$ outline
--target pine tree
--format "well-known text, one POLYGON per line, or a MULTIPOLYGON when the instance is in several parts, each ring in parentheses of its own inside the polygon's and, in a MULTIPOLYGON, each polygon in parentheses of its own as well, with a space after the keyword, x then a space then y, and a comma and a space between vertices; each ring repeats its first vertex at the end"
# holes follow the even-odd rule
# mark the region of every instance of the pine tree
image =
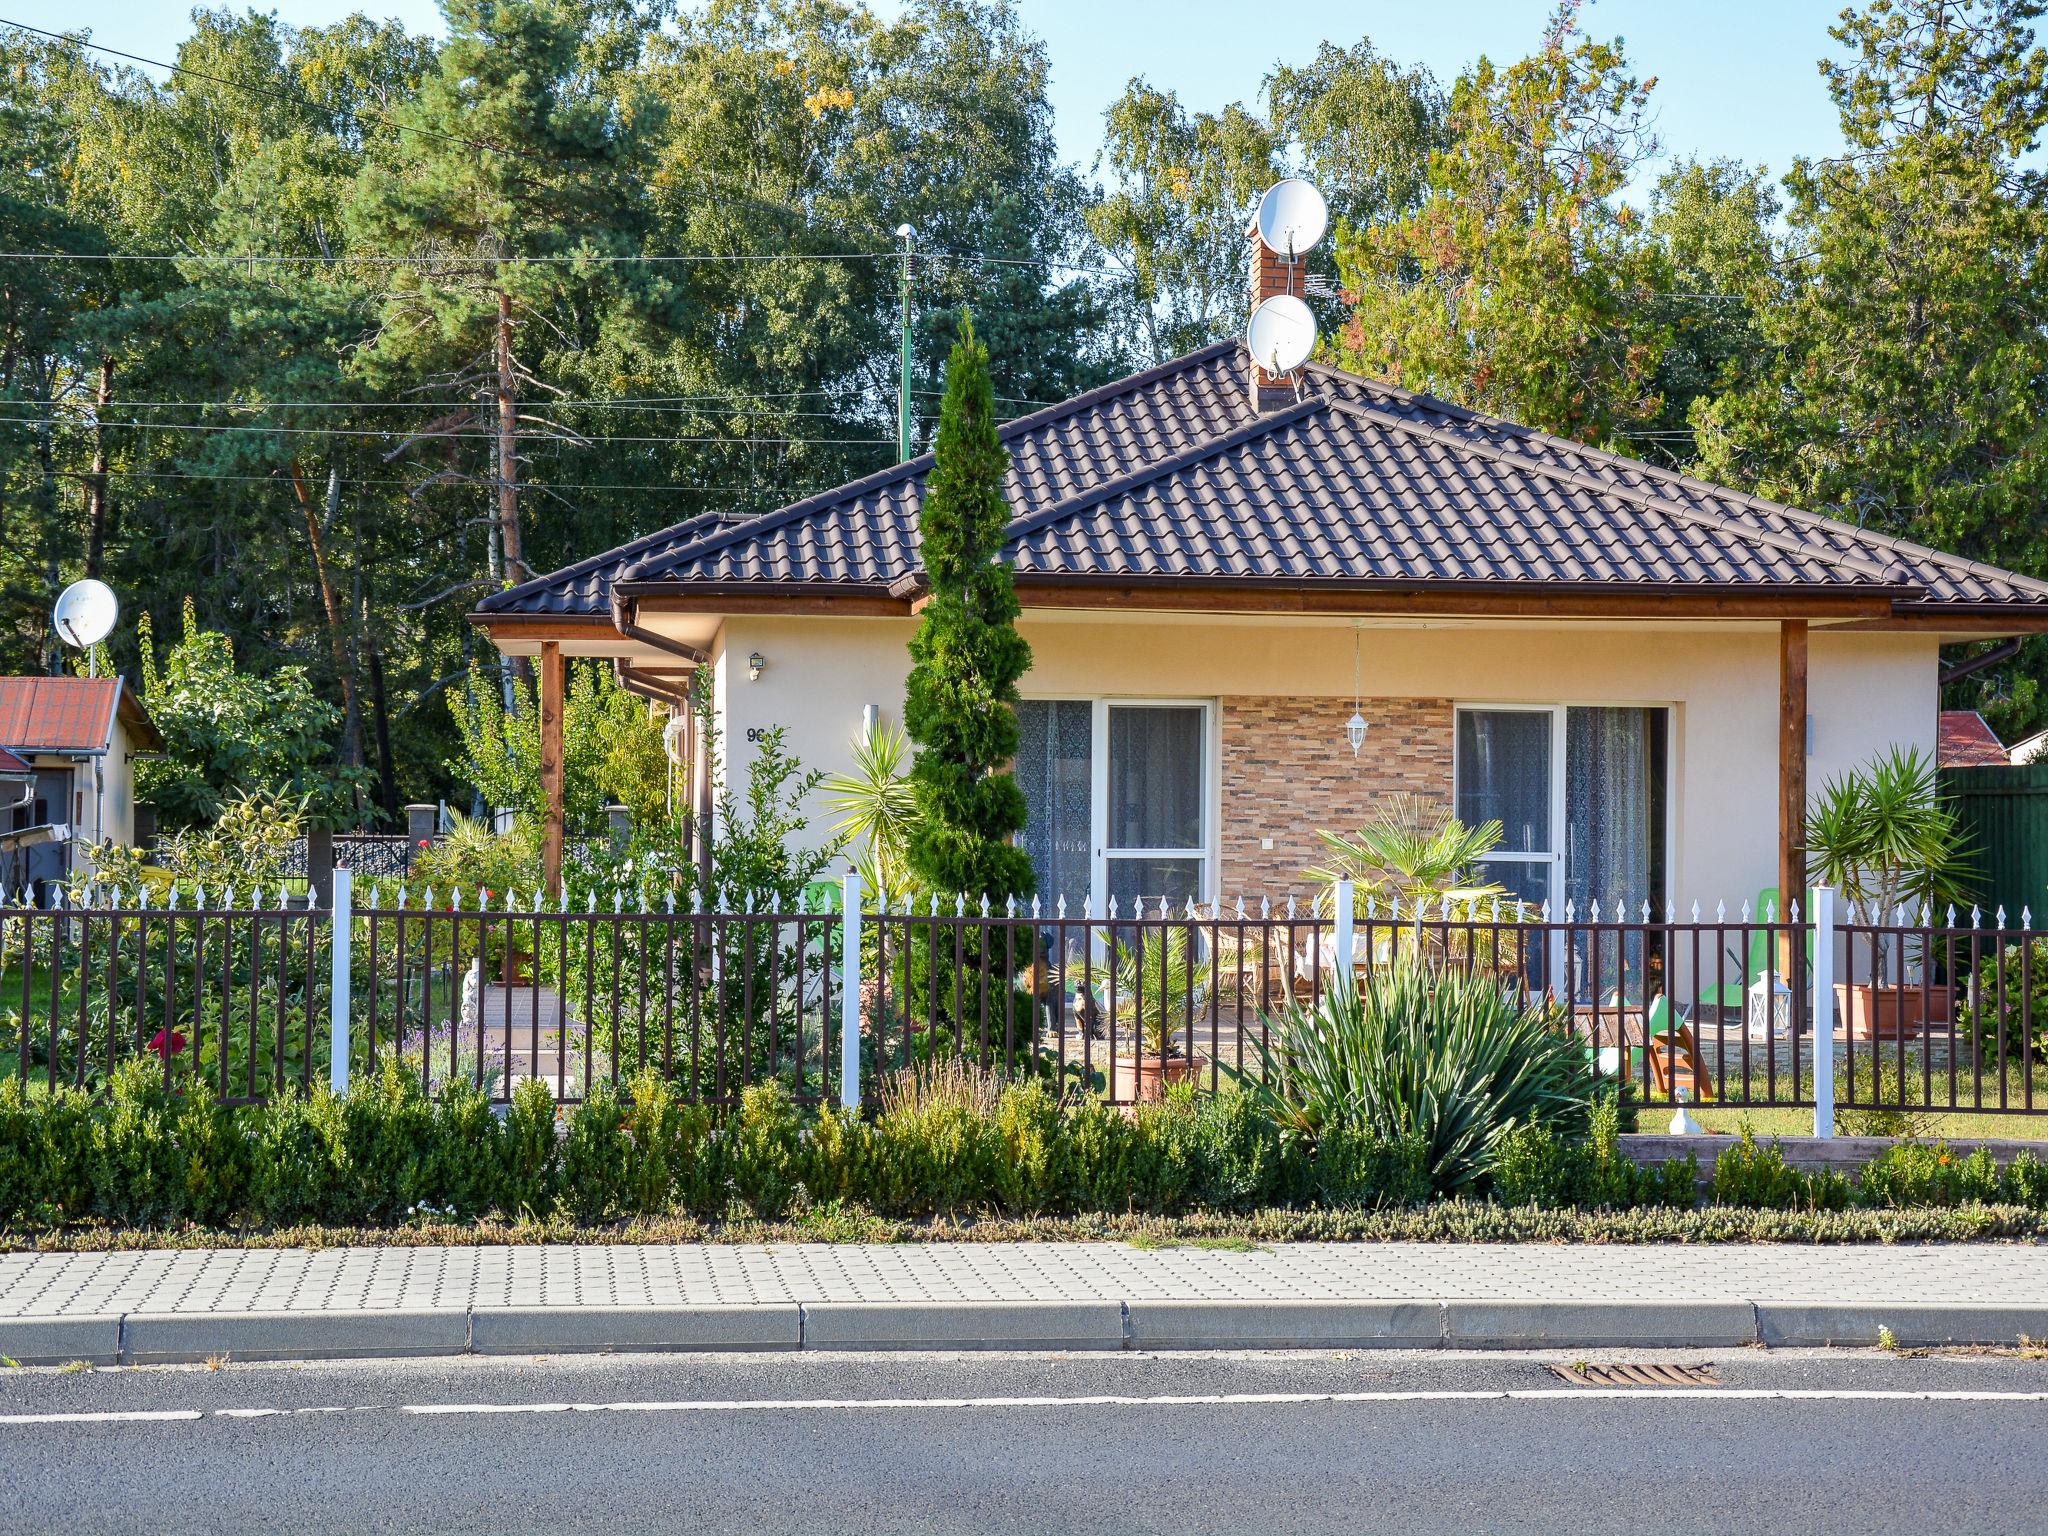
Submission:
POLYGON ((987 351, 966 316, 950 356, 931 472, 920 509, 921 549, 930 597, 913 640, 904 714, 906 731, 919 750, 911 775, 921 815, 907 852, 912 872, 927 889, 999 905, 1012 896, 1029 896, 1035 884, 1027 853, 1011 840, 1025 828, 1028 810, 1021 790, 1006 768, 1018 748, 1017 683, 1031 665, 1031 651, 1014 626, 1020 609, 1001 550, 1008 514, 1002 486, 1009 458, 998 437, 987 351))

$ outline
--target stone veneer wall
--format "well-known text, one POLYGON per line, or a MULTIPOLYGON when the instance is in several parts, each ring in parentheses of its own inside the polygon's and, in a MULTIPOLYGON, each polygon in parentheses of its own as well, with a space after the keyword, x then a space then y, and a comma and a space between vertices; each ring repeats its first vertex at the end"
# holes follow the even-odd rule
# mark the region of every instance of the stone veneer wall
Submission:
POLYGON ((1449 699, 1366 699, 1362 710, 1370 726, 1362 753, 1354 759, 1344 732, 1353 707, 1350 699, 1263 696, 1220 698, 1220 893, 1226 905, 1238 898, 1307 896, 1311 889, 1299 871, 1321 859, 1316 829, 1349 830, 1369 821, 1385 794, 1404 791, 1448 806, 1453 788, 1453 706, 1449 699))

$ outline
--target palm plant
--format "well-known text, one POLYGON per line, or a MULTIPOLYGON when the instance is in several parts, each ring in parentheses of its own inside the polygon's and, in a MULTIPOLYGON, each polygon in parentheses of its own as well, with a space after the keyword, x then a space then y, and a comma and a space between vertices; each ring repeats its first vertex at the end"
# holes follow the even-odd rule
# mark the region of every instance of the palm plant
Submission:
POLYGON ((1593 1083, 1585 1051, 1554 1004, 1533 1001, 1485 973, 1456 965, 1432 967, 1411 955, 1368 973, 1362 990, 1348 977, 1338 977, 1313 1007, 1297 1003, 1256 1042, 1264 1066, 1255 1089, 1275 1118, 1314 1136, 1336 1126, 1365 1132, 1387 1143, 1415 1142, 1423 1146, 1432 1187, 1442 1194, 1463 1189, 1487 1173, 1501 1140, 1518 1127, 1542 1124, 1563 1135, 1578 1135, 1587 1128, 1593 1083))
POLYGON ((1139 1052, 1144 1057, 1160 1058, 1168 1054, 1174 1029, 1187 1022, 1198 988, 1196 959, 1187 927, 1171 925, 1139 934, 1136 945, 1117 940, 1114 947, 1114 965, 1120 1013, 1127 1007, 1139 1028, 1139 1052))
POLYGON ((1351 879, 1363 894, 1399 899, 1403 907, 1414 908, 1424 900, 1444 911, 1471 908, 1506 894, 1505 887, 1480 880, 1477 867, 1503 840, 1504 830, 1498 819, 1471 827, 1442 807, 1404 792, 1386 796, 1372 822, 1351 832, 1316 831, 1330 857, 1303 872, 1326 888, 1317 898, 1320 910, 1339 879, 1351 879))
POLYGON ((860 734, 852 744, 852 772, 829 775, 823 782, 827 807, 841 816, 832 830, 851 847, 855 872, 879 904, 892 908, 904 905, 919 892, 918 883, 910 872, 907 859, 908 840, 921 819, 908 769, 912 756, 907 736, 897 727, 882 725, 860 734))

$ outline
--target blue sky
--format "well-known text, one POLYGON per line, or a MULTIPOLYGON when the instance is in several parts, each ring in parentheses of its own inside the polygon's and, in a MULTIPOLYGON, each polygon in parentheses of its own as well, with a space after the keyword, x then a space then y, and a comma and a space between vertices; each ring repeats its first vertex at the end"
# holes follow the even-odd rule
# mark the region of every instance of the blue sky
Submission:
MULTIPOLYGON (((1096 154, 1102 111, 1135 73, 1178 91, 1191 106, 1214 109, 1234 100, 1257 101, 1262 77, 1275 61, 1306 61, 1325 37, 1346 45, 1365 35, 1397 60, 1425 62, 1446 81, 1481 51, 1503 60, 1526 52, 1538 35, 1550 0, 1461 0, 1420 5, 1411 0, 1085 0, 1020 0, 1023 15, 1048 43, 1053 66, 1053 100, 1063 156, 1086 167, 1096 154), (1264 33, 1247 41, 1247 17, 1257 18, 1264 33)), ((1796 154, 1826 153, 1838 145, 1834 116, 1814 64, 1833 47, 1825 32, 1843 0, 1592 0, 1586 22, 1598 36, 1623 35, 1639 72, 1657 76, 1658 130, 1669 155, 1730 156, 1782 173, 1796 154)), ((152 57, 168 57, 189 29, 186 8, 172 0, 6 0, 0 15, 40 27, 90 27, 96 41, 152 57)), ((294 24, 324 23, 358 9, 396 16, 415 29, 439 27, 433 0, 281 0, 276 12, 294 24)), ((876 0, 879 10, 894 10, 894 0, 876 0)))

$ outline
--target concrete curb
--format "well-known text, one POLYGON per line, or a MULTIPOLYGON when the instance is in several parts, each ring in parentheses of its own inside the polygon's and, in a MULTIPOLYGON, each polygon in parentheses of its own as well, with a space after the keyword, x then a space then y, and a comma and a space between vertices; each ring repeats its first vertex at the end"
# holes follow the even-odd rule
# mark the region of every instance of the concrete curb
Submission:
POLYGON ((713 1351, 793 1351, 802 1347, 802 1309, 794 1303, 760 1305, 500 1307, 477 1308, 470 1315, 470 1348, 479 1354, 518 1354, 626 1351, 706 1352, 713 1351))
POLYGON ((1888 1329, 1897 1345, 1910 1347, 1933 1345, 2015 1344, 2022 1334, 2034 1339, 2048 1338, 2048 1308, 1986 1303, 1911 1301, 1872 1303, 1760 1301, 1755 1304, 1759 1338, 1769 1346, 1874 1346, 1879 1342, 1881 1329, 1888 1329))
POLYGON ((811 1302, 803 1304, 803 1349, 912 1350, 1118 1350, 1126 1347, 1123 1304, 1112 1301, 1039 1301, 949 1302, 811 1302))
POLYGON ((468 1310, 451 1308, 366 1310, 353 1312, 133 1313, 122 1319, 120 1359, 127 1364, 192 1362, 218 1355, 240 1360, 389 1357, 463 1354, 470 1349, 468 1310))
POLYGON ((1455 1301, 1444 1303, 1444 1343, 1454 1347, 1499 1348, 1602 1347, 1737 1347, 1757 1341, 1756 1311, 1750 1302, 1738 1299, 1685 1301, 1612 1299, 1607 1300, 1500 1299, 1455 1301))
POLYGON ((1442 1305, 1430 1300, 1354 1300, 1204 1301, 1146 1300, 1129 1304, 1130 1346, 1136 1349, 1218 1349, 1435 1348, 1443 1342, 1442 1305))
POLYGON ((95 1317, 23 1317, 0 1319, 0 1355, 23 1365, 58 1365, 80 1360, 95 1364, 115 1364, 119 1359, 122 1319, 118 1314, 95 1317))
POLYGON ((0 1354, 23 1365, 185 1363, 218 1355, 237 1360, 291 1360, 479 1354, 845 1350, 963 1351, 1440 1348, 1726 1348, 1753 1345, 1870 1347, 1887 1328, 1899 1346, 2014 1345, 2022 1335, 2048 1339, 2048 1306, 1918 1300, 1880 1303, 1714 1300, 1417 1299, 843 1302, 654 1306, 510 1307, 222 1313, 178 1312, 0 1318, 0 1354))

